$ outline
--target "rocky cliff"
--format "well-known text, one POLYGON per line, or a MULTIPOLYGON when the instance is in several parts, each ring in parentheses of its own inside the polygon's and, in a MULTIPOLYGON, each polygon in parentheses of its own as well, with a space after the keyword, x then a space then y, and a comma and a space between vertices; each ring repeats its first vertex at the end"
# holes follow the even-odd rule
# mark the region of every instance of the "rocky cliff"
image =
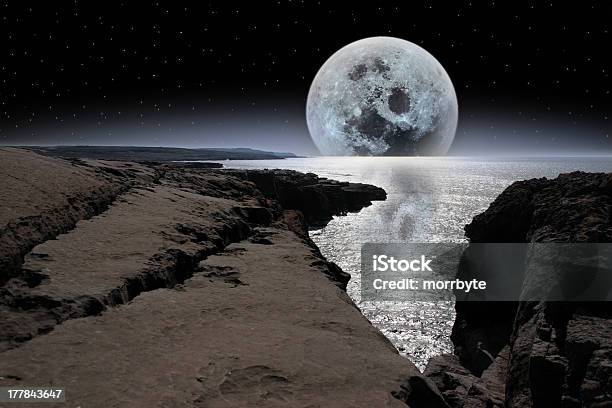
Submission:
POLYGON ((0 386, 64 386, 70 406, 104 407, 113 406, 180 406, 197 407, 276 406, 447 407, 438 390, 365 319, 344 291, 349 276, 322 256, 308 236, 308 227, 349 211, 355 211, 386 195, 381 189, 365 185, 340 183, 294 172, 278 171, 237 171, 99 160, 58 160, 17 149, 0 149, 0 171, 8 182, 0 185, 1 208, 0 253, 2 284, 0 290, 0 386))
POLYGON ((331 220, 334 215, 342 215, 348 212, 355 212, 366 206, 370 205, 372 200, 386 200, 386 192, 381 188, 365 184, 342 182, 319 177, 311 173, 301 173, 289 170, 251 170, 247 171, 231 170, 225 170, 225 174, 253 182, 266 197, 277 201, 282 208, 299 210, 305 217, 309 227, 321 227, 331 220))
MULTIPOLYGON (((442 356, 432 360, 425 372, 438 386, 449 403, 455 407, 490 406, 523 407, 612 407, 612 307, 610 302, 556 302, 537 300, 480 304, 476 302, 456 302, 457 317, 452 336, 457 356, 442 356)), ((538 179, 516 182, 509 187, 481 214, 464 228, 471 243, 492 242, 533 242, 612 243, 612 174, 574 172, 560 175, 557 179, 538 179)), ((527 269, 523 278, 520 299, 524 299, 536 283, 541 287, 573 286, 569 276, 527 269), (534 280, 534 273, 541 274, 534 280)), ((601 289, 609 293, 612 287, 608 278, 601 289)), ((459 274, 477 275, 478 271, 459 270, 459 274)))

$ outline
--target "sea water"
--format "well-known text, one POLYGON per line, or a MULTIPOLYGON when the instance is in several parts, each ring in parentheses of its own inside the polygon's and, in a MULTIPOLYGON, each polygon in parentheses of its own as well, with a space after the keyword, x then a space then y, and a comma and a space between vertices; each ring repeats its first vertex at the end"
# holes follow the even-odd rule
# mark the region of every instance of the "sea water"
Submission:
POLYGON ((422 370, 432 356, 453 351, 450 336, 455 315, 453 302, 382 302, 362 301, 360 297, 360 246, 366 242, 465 242, 464 226, 480 213, 513 181, 544 177, 553 178, 562 173, 578 170, 592 172, 612 172, 612 157, 602 157, 483 158, 345 157, 324 157, 275 160, 223 161, 224 167, 245 169, 280 168, 314 173, 320 176, 343 181, 367 183, 384 188, 388 195, 386 200, 377 202, 359 212, 335 218, 325 227, 311 232, 311 237, 328 259, 336 263, 352 277, 347 290, 364 315, 393 343, 400 353, 410 359, 422 370))

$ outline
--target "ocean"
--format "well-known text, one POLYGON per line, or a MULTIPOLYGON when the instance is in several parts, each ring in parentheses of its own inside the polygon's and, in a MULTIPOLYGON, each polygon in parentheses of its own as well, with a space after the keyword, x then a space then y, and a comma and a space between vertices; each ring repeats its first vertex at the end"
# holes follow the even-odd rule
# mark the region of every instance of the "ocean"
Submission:
POLYGON ((612 172, 612 156, 587 157, 498 158, 342 157, 323 157, 274 160, 222 161, 225 167, 246 169, 279 168, 315 173, 320 176, 343 181, 367 183, 384 188, 389 196, 386 201, 377 202, 359 212, 335 218, 324 228, 311 232, 311 237, 328 259, 336 263, 353 277, 346 290, 362 312, 394 345, 402 355, 408 358, 422 370, 432 356, 444 353, 452 353, 451 331, 455 316, 454 303, 450 301, 430 302, 380 302, 362 301, 360 297, 360 246, 366 242, 465 242, 463 227, 481 212, 513 181, 542 177, 553 178, 562 173, 578 170, 592 172, 612 172))

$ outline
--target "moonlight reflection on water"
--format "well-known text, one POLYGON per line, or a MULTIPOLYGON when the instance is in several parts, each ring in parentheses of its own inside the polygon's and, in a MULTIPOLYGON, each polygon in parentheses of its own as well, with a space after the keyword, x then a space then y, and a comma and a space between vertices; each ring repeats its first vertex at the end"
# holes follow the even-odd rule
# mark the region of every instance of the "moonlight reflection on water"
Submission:
POLYGON ((360 302, 360 264, 361 244, 368 242, 465 242, 463 227, 476 215, 484 210, 513 181, 539 177, 555 177, 560 173, 577 170, 612 172, 612 161, 607 157, 516 158, 512 159, 411 157, 318 157, 280 160, 222 161, 227 168, 280 168, 315 173, 322 177, 344 181, 368 183, 384 188, 387 193, 387 200, 378 202, 356 213, 334 218, 325 228, 311 232, 311 237, 328 259, 336 263, 352 276, 347 291, 366 317, 390 340, 399 351, 423 370, 431 356, 453 351, 450 336, 455 317, 454 302, 360 302))
POLYGON ((450 336, 455 317, 454 302, 446 301, 426 302, 422 301, 392 302, 361 301, 360 286, 361 282, 360 271, 360 244, 355 245, 355 236, 347 237, 347 229, 344 225, 350 225, 352 218, 358 218, 358 214, 350 214, 343 219, 337 218, 322 230, 311 231, 310 236, 328 259, 336 263, 346 272, 350 273, 352 278, 347 287, 347 292, 363 313, 394 345, 403 356, 407 357, 416 364, 419 369, 423 370, 428 360, 433 356, 453 351, 450 336))

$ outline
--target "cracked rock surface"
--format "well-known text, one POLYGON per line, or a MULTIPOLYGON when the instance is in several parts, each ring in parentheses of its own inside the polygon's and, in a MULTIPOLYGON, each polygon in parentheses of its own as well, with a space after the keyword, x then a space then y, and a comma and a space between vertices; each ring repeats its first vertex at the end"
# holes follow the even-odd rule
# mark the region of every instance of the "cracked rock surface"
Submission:
POLYGON ((350 276, 324 258, 308 236, 308 226, 370 204, 371 200, 384 199, 384 191, 372 186, 336 182, 294 172, 257 171, 237 172, 181 165, 52 159, 19 149, 0 149, 0 170, 14 181, 0 185, 0 196, 5 199, 0 213, 2 276, 0 294, 0 386, 65 386, 68 406, 99 407, 247 407, 416 406, 447 407, 435 385, 396 352, 389 342, 364 318, 343 290, 350 276))

